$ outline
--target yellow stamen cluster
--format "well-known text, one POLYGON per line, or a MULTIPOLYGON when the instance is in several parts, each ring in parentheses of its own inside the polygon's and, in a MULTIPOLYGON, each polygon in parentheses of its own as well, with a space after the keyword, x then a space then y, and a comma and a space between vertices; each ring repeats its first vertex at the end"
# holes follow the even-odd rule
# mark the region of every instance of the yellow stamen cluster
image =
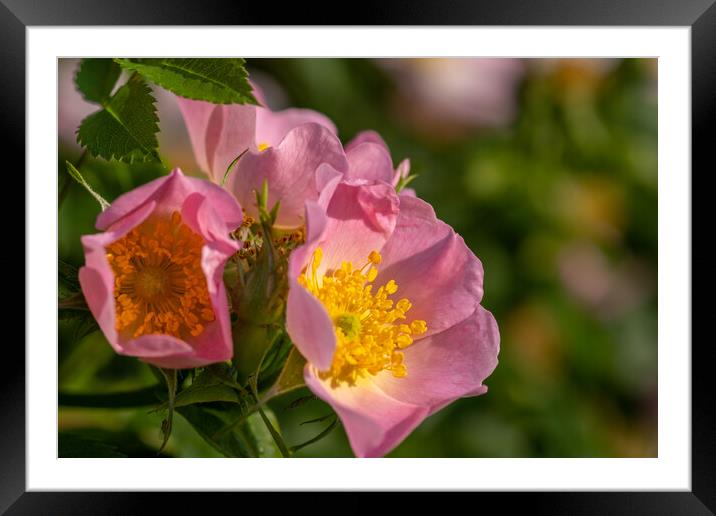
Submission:
POLYGON ((206 324, 216 319, 207 289, 207 282, 201 267, 202 237, 182 222, 179 212, 174 212, 169 216, 154 216, 140 224, 123 237, 107 247, 107 257, 115 276, 114 294, 116 310, 116 330, 128 337, 135 338, 149 334, 165 334, 184 339, 198 336, 204 331, 206 324))
POLYGON ((327 272, 319 277, 317 273, 324 253, 320 247, 314 251, 311 261, 305 271, 298 279, 299 283, 320 300, 334 323, 337 345, 330 370, 318 372, 322 379, 330 379, 334 387, 343 382, 354 385, 359 378, 389 370, 395 378, 407 376, 407 368, 403 362, 404 354, 400 351, 413 344, 413 335, 423 334, 427 329, 426 321, 416 320, 409 323, 404 322, 411 305, 410 300, 402 299, 396 302, 388 298, 398 291, 398 285, 392 279, 373 292, 373 282, 379 274, 375 265, 380 264, 382 257, 376 250, 369 254, 367 263, 360 268, 355 268, 351 262, 343 262, 339 269, 327 272))

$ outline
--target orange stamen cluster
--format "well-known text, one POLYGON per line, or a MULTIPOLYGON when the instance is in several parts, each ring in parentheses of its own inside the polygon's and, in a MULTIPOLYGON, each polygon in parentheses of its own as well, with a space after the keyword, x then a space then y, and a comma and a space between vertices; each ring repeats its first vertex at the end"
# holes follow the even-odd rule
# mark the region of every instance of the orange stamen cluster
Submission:
POLYGON ((209 296, 206 279, 201 267, 201 252, 204 239, 181 221, 181 215, 176 211, 169 216, 153 216, 136 227, 123 237, 107 247, 107 258, 115 276, 114 294, 116 311, 116 330, 132 339, 149 334, 164 334, 183 339, 199 336, 208 324, 216 319, 209 296))

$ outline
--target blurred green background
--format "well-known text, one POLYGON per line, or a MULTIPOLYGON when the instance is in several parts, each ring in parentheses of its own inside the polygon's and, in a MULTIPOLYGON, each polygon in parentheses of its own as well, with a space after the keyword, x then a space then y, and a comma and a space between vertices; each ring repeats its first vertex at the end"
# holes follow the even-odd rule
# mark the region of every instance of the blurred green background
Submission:
MULTIPOLYGON (((389 144, 395 164, 408 157, 418 178, 410 185, 459 233, 484 264, 485 274, 484 306, 494 313, 501 331, 500 364, 487 382, 487 395, 457 401, 425 421, 389 457, 653 457, 657 455, 657 65, 656 59, 378 59, 249 59, 248 68, 274 110, 290 106, 318 109, 335 121, 344 144, 361 130, 376 129, 389 144)), ((115 354, 100 333, 73 322, 59 322, 59 391, 96 394, 151 386, 156 380, 145 364, 115 354)), ((59 431, 87 437, 127 456, 154 456, 159 444, 162 415, 142 409, 59 408, 59 431)), ((79 236, 92 232, 99 205, 77 184, 66 181, 60 167, 60 195, 67 195, 59 213, 59 258, 77 267, 84 263, 79 236)), ((71 84, 77 60, 59 60, 59 167, 81 155, 73 133, 82 118, 95 108, 84 103, 71 84)), ((160 167, 87 160, 81 172, 108 200, 163 173, 160 167)), ((159 90, 160 150, 166 162, 198 175, 186 132, 171 94, 159 90)), ((321 431, 321 423, 300 425, 305 421, 330 413, 330 408, 318 399, 290 409, 291 401, 309 393, 303 389, 271 403, 288 444, 300 443, 321 431)), ((180 416, 175 416, 175 426, 165 456, 218 456, 180 416)), ((326 438, 302 450, 297 456, 341 457, 353 456, 340 426, 326 438)))

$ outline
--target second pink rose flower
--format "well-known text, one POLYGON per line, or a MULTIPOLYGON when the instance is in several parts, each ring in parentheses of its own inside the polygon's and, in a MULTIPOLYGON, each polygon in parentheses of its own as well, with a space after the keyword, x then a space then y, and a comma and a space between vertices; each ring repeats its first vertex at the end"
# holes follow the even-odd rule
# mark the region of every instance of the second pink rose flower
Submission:
POLYGON ((230 194, 208 181, 184 176, 178 168, 169 175, 155 180, 120 196, 97 218, 96 227, 104 232, 81 237, 85 252, 85 264, 79 271, 80 284, 89 308, 109 342, 118 353, 137 357, 156 366, 176 369, 197 367, 230 359, 233 353, 229 312, 223 278, 224 263, 239 249, 239 243, 228 236, 242 221, 241 207, 230 194))
POLYGON ((488 389, 482 383, 496 367, 499 348, 499 333, 493 316, 480 305, 483 293, 483 266, 451 227, 437 219, 431 205, 410 195, 396 195, 391 184, 381 181, 349 180, 337 185, 332 193, 325 192, 318 202, 306 202, 307 242, 290 256, 287 330, 295 345, 308 361, 303 378, 314 393, 332 406, 344 425, 354 452, 361 457, 383 456, 400 443, 423 419, 460 397, 482 394, 488 389))
MULTIPOLYGON (((219 105, 177 97, 190 137, 197 162, 202 170, 216 183, 221 183, 230 164, 242 152, 247 151, 229 174, 225 187, 231 191, 249 215, 257 217, 255 191, 261 191, 263 182, 267 180, 269 187, 268 207, 282 202, 276 225, 283 228, 295 228, 303 225, 303 204, 306 199, 315 199, 333 174, 340 174, 346 170, 347 162, 333 123, 322 114, 307 109, 291 109, 275 112, 263 106, 241 105, 219 105), (331 168, 328 176, 320 174, 318 166, 325 163, 331 168)), ((255 89, 258 99, 262 99, 261 94, 255 89)))

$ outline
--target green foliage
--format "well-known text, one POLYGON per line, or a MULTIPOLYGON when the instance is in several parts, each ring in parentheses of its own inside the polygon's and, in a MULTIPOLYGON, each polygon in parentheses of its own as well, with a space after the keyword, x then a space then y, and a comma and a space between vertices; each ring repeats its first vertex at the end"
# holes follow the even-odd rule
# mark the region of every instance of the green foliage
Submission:
POLYGON ((238 162, 241 158, 250 149, 246 148, 248 149, 243 150, 240 154, 236 156, 228 166, 220 183, 222 187, 224 186, 229 176, 229 175, 233 168, 238 162))
POLYGON ((160 161, 157 150, 158 118, 156 114, 155 101, 150 89, 138 74, 134 74, 104 105, 103 109, 89 116, 83 120, 78 131, 78 142, 85 147, 92 155, 109 160, 114 159, 128 162, 141 161, 160 161))
MULTIPOLYGON (((272 344, 266 351, 262 359, 258 379, 258 390, 265 391, 264 398, 267 399, 275 395, 272 390, 285 366, 287 358, 293 349, 293 345, 286 332, 280 331, 273 340, 272 344)), ((287 390, 282 391, 287 393, 287 390)))
POLYGON ((86 100, 103 105, 108 101, 111 93, 121 73, 121 69, 119 65, 111 59, 105 58, 87 58, 82 61, 75 77, 75 84, 86 100))
POLYGON ((78 183, 83 186, 88 193, 90 193, 100 205, 103 212, 110 204, 99 194, 92 188, 81 174, 73 164, 66 160, 66 168, 69 175, 78 183))
POLYGON ((396 191, 399 192, 419 176, 416 174, 412 174, 404 178, 402 177, 401 177, 396 185, 396 191))
POLYGON ((303 372, 306 361, 299 351, 295 347, 291 347, 287 358, 275 383, 269 390, 265 396, 269 398, 281 395, 292 391, 305 385, 304 381, 303 372))
POLYGON ((58 281, 59 295, 60 299, 65 298, 78 293, 80 289, 78 277, 78 272, 77 268, 63 260, 59 259, 58 262, 58 281))
POLYGON ((239 58, 148 58, 144 59, 116 59, 117 63, 125 69, 137 72, 147 79, 180 96, 197 100, 202 100, 218 104, 256 104, 244 65, 245 61, 239 58))
MULTIPOLYGON (((242 386, 233 386, 236 384, 227 376, 222 378, 220 371, 223 371, 222 364, 218 364, 205 369, 198 374, 190 385, 179 392, 174 403, 174 407, 181 407, 197 403, 222 402, 241 403, 241 397, 239 392, 237 392, 237 387, 242 390, 242 386)), ((168 407, 168 404, 163 404, 161 409, 168 407)))
MULTIPOLYGON (((241 424, 235 425, 227 432, 220 431, 246 414, 245 409, 241 404, 222 402, 213 402, 177 407, 176 411, 189 422, 194 429, 215 449, 227 457, 280 457, 281 454, 259 413, 253 411, 241 424)), ((278 424, 273 416, 274 422, 278 424)))
POLYGON ((72 329, 72 343, 76 342, 100 328, 90 312, 80 288, 77 268, 59 259, 58 264, 58 320, 71 325, 72 329))
POLYGON ((163 439, 159 452, 163 450, 167 443, 171 434, 172 428, 173 418, 175 407, 175 402, 177 387, 177 369, 162 369, 160 371, 165 380, 167 389, 167 417, 162 421, 161 428, 163 439))
POLYGON ((304 442, 297 445, 291 447, 290 452, 295 453, 306 447, 319 441, 323 439, 331 433, 338 424, 338 417, 334 415, 331 415, 327 417, 315 418, 317 419, 309 421, 310 423, 323 421, 326 419, 331 419, 330 423, 326 426, 327 427, 314 437, 304 442))

